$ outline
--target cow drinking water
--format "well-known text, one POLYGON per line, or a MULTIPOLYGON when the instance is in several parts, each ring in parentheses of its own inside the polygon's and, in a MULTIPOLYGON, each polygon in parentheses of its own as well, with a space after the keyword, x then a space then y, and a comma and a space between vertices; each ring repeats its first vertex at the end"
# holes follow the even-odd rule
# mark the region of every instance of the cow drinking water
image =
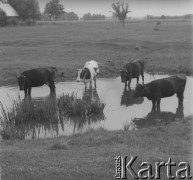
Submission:
POLYGON ((92 60, 87 62, 86 62, 83 68, 84 69, 77 69, 77 82, 81 82, 79 81, 82 79, 86 87, 86 85, 89 81, 90 82, 90 86, 92 86, 92 82, 94 79, 95 85, 96 88, 96 78, 99 72, 99 70, 98 63, 96 61, 92 60))
POLYGON ((51 68, 39 68, 35 69, 27 70, 21 73, 21 75, 17 76, 16 77, 18 81, 19 87, 20 90, 24 90, 25 96, 26 98, 27 96, 31 97, 31 91, 32 87, 38 87, 43 85, 46 84, 48 85, 50 89, 50 93, 51 95, 55 95, 55 85, 54 81, 55 75, 55 69, 51 68))
POLYGON ((143 85, 139 84, 136 86, 134 96, 137 97, 146 97, 150 100, 152 101, 152 109, 155 110, 157 106, 157 110, 160 110, 160 104, 161 98, 169 97, 175 95, 173 94, 177 94, 178 100, 178 106, 183 105, 183 96, 185 88, 186 82, 186 76, 184 75, 177 75, 173 76, 161 79, 155 80, 147 84, 143 85))
POLYGON ((122 70, 120 70, 121 79, 122 83, 125 83, 125 89, 127 86, 127 81, 129 81, 128 84, 129 89, 130 87, 131 79, 133 78, 137 78, 137 85, 138 83, 140 74, 142 76, 142 80, 144 84, 144 62, 140 60, 135 60, 135 61, 128 63, 123 66, 122 70))

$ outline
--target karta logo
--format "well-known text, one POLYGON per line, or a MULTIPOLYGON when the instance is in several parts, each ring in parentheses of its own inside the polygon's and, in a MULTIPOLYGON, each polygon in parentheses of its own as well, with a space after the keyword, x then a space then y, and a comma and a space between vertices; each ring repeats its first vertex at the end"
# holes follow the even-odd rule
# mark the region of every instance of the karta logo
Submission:
POLYGON ((168 179, 173 179, 177 178, 179 179, 183 179, 187 178, 188 179, 192 179, 192 176, 190 170, 190 165, 186 162, 181 162, 178 164, 172 161, 170 157, 169 158, 167 162, 156 162, 152 165, 151 163, 147 162, 142 162, 141 164, 137 164, 137 168, 139 165, 140 169, 139 170, 135 170, 133 166, 137 158, 137 156, 133 157, 131 156, 130 160, 127 160, 127 156, 123 157, 122 156, 118 156, 115 158, 116 172, 114 177, 117 179, 127 179, 127 177, 135 179, 148 179, 146 178, 153 179, 162 179, 160 171, 161 171, 161 167, 166 169, 166 174, 168 179), (172 167, 175 167, 175 174, 174 172, 174 168, 172 172, 172 167))

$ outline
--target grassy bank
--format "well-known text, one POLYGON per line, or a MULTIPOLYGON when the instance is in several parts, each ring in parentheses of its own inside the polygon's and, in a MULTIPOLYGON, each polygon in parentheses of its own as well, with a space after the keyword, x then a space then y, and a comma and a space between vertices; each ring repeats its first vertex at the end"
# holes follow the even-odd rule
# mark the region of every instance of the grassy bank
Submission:
POLYGON ((100 77, 110 77, 119 75, 119 71, 123 65, 131 60, 140 58, 146 60, 146 70, 150 71, 170 73, 174 74, 180 72, 188 74, 192 74, 192 29, 191 22, 184 23, 179 21, 178 23, 168 21, 167 24, 162 24, 159 31, 154 31, 155 22, 138 21, 126 24, 125 28, 123 28, 116 22, 87 22, 67 23, 52 25, 42 25, 31 27, 9 27, 0 29, 0 57, 1 61, 0 74, 0 85, 13 84, 17 84, 15 76, 25 70, 38 67, 53 66, 57 67, 61 71, 65 71, 64 78, 58 78, 57 81, 63 81, 67 79, 75 79, 76 73, 76 69, 82 67, 86 61, 93 59, 101 63, 100 66, 100 77))
MULTIPOLYGON (((139 163, 142 161, 146 161, 152 163, 152 165, 156 162, 167 162, 169 157, 178 164, 181 161, 186 161, 192 166, 192 127, 193 123, 192 116, 188 118, 179 120, 166 126, 153 127, 141 129, 140 131, 108 131, 101 129, 96 131, 92 130, 84 134, 79 134, 68 137, 63 137, 48 139, 39 139, 27 141, 22 141, 14 140, 1 142, 1 152, 3 155, 1 158, 2 178, 3 180, 16 179, 44 179, 48 180, 55 179, 83 179, 81 180, 89 179, 114 179, 113 177, 115 173, 115 162, 114 158, 121 155, 126 156, 130 159, 130 156, 138 156, 137 160, 132 167, 137 171, 140 168, 139 163)), ((161 179, 168 179, 166 176, 166 169, 162 168, 161 171, 161 179)), ((172 174, 175 175, 175 169, 173 166, 172 170, 172 174)), ((130 175, 128 173, 128 179, 131 179, 130 175)))

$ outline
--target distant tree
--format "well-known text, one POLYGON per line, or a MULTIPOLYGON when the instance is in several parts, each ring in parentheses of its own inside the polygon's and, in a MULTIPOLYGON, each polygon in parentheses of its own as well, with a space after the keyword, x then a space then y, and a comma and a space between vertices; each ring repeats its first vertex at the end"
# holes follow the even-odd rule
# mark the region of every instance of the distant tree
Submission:
POLYGON ((36 20, 40 18, 40 14, 39 3, 35 0, 8 0, 8 3, 16 10, 19 15, 20 18, 24 20, 31 19, 36 20))
POLYGON ((82 20, 92 20, 92 16, 91 13, 86 13, 88 14, 84 14, 82 18, 82 20))
POLYGON ((59 0, 52 0, 46 4, 44 12, 46 14, 51 18, 54 18, 55 22, 61 14, 65 13, 64 8, 62 4, 61 5, 59 0))
POLYGON ((86 13, 88 14, 84 14, 82 18, 82 20, 104 20, 107 18, 103 15, 99 14, 92 14, 91 16, 91 13, 86 13))
POLYGON ((159 18, 164 19, 166 19, 166 17, 167 16, 163 15, 159 18))
POLYGON ((113 3, 112 6, 112 10, 113 8, 114 12, 112 12, 119 20, 122 26, 124 27, 125 21, 127 18, 127 14, 132 11, 129 11, 129 6, 127 2, 126 4, 123 2, 116 2, 118 3, 113 3))
POLYGON ((6 26, 7 22, 7 17, 5 12, 0 8, 0 26, 6 26))
POLYGON ((73 12, 68 12, 61 14, 58 19, 63 20, 71 21, 75 20, 79 20, 79 19, 78 15, 73 12))

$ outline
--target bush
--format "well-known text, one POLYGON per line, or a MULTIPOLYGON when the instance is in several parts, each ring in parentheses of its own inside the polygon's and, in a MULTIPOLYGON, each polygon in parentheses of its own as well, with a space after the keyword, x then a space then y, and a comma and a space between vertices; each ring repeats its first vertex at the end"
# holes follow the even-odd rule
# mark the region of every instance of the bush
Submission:
POLYGON ((7 17, 5 12, 1 9, 0 10, 0 26, 6 26, 7 24, 7 17))
POLYGON ((37 22, 33 19, 28 19, 25 21, 25 25, 30 26, 34 26, 36 23, 37 22))
POLYGON ((8 17, 7 24, 9 26, 15 26, 19 25, 20 21, 19 23, 19 19, 13 18, 9 19, 8 17))

